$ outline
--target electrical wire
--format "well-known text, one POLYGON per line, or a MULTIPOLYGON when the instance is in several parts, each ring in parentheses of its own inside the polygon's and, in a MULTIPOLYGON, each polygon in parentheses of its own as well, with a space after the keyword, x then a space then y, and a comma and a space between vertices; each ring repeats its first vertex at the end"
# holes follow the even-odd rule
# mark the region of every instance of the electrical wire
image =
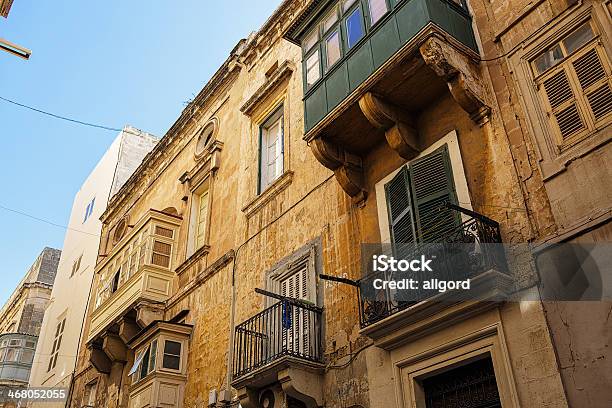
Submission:
POLYGON ((103 237, 102 235, 88 232, 76 229, 41 218, 30 214, 23 211, 7 207, 0 204, 0 209, 20 215, 46 224, 63 229, 81 233, 97 237, 103 237))
POLYGON ((7 98, 0 96, 0 100, 2 100, 11 104, 43 114, 54 118, 63 120, 82 125, 105 130, 110 131, 119 132, 123 130, 123 129, 97 124, 86 122, 68 117, 56 114, 23 104, 7 98))

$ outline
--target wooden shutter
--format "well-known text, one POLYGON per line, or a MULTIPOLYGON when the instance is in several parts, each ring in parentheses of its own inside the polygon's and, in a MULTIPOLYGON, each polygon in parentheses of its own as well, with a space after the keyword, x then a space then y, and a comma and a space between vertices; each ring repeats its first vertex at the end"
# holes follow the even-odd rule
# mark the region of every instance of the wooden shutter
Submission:
POLYGON ((455 229, 460 222, 460 218, 457 213, 443 206, 446 203, 457 204, 457 199, 448 149, 446 145, 432 153, 411 163, 409 168, 410 172, 410 182, 415 218, 415 223, 419 241, 424 242, 437 242, 447 233, 455 229))
POLYGON ((585 125, 580 115, 573 90, 571 86, 565 69, 562 69, 555 74, 544 81, 542 87, 546 97, 548 99, 551 109, 551 114, 558 127, 562 140, 584 129, 585 125))
POLYGON ((415 241, 416 234, 413 219, 410 189, 409 171, 407 166, 404 166, 392 180, 385 185, 385 189, 391 239, 392 244, 411 243, 415 241))
POLYGON ((197 220, 197 226, 196 249, 200 248, 205 244, 206 230, 207 221, 208 205, 208 192, 204 192, 199 198, 199 202, 197 220))
POLYGON ((586 97, 591 111, 596 121, 598 121, 612 112, 612 92, 604 64, 597 48, 593 47, 584 54, 575 60, 572 64, 580 87, 586 97))
MULTIPOLYGON (((287 330, 283 330, 283 344, 287 350, 296 353, 304 353, 308 351, 310 346, 309 341, 310 319, 307 311, 298 307, 292 306, 291 328, 287 330)), ((281 281, 281 295, 292 298, 304 300, 310 300, 310 294, 308 288, 308 270, 305 264, 302 268, 281 281)))

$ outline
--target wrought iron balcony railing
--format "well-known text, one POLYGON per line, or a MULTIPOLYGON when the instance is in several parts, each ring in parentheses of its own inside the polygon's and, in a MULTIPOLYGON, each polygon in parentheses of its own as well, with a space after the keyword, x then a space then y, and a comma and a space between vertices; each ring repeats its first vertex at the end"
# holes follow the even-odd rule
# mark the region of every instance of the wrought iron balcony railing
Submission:
MULTIPOLYGON (((473 278, 491 269, 507 274, 507 266, 499 226, 496 221, 470 210, 451 204, 446 204, 440 208, 439 215, 431 220, 429 229, 421 234, 421 242, 413 243, 397 243, 391 245, 391 251, 396 258, 407 259, 418 259, 422 256, 436 260, 434 277, 440 281, 455 281, 473 278), (452 213, 461 214, 461 217, 452 217, 452 213)), ((360 316, 360 326, 365 327, 383 319, 440 293, 437 289, 419 289, 412 291, 409 298, 403 297, 400 290, 374 289, 374 281, 378 279, 389 280, 396 280, 409 277, 419 278, 420 282, 427 278, 426 273, 410 273, 406 276, 399 273, 371 272, 358 281, 360 316)))
POLYGON ((250 318, 235 328, 233 378, 236 379, 282 358, 286 356, 293 357, 311 362, 322 362, 322 345, 321 324, 322 308, 310 304, 296 299, 286 299, 275 304, 250 318))

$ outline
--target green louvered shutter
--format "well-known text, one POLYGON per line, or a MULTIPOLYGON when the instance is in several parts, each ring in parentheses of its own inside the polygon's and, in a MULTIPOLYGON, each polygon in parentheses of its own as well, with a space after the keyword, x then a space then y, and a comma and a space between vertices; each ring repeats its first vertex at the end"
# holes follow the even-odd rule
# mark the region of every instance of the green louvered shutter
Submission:
POLYGON ((456 227, 460 222, 459 214, 455 211, 442 207, 445 202, 457 204, 456 190, 454 185, 452 169, 447 146, 443 147, 424 157, 410 163, 410 183, 414 210, 417 235, 418 242, 437 242, 456 227))
POLYGON ((386 196, 391 238, 392 243, 396 244, 403 243, 411 243, 415 241, 415 228, 413 218, 410 191, 409 170, 405 165, 392 180, 385 185, 386 196))

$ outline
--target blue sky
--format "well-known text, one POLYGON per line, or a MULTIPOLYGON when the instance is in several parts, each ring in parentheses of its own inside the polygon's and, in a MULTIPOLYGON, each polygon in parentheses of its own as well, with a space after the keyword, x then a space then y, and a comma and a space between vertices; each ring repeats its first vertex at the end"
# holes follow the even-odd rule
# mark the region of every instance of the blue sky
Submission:
MULTIPOLYGON (((193 98, 225 59, 237 42, 259 28, 279 4, 280 0, 236 0, 231 2, 203 0, 163 1, 106 1, 100 2, 15 0, 8 19, 0 18, 0 37, 31 49, 33 53, 29 62, 0 51, 0 96, 62 115, 118 128, 128 124, 161 136, 177 119, 187 100, 193 98)), ((0 101, 0 205, 19 210, 62 225, 67 224, 74 194, 115 137, 116 133, 81 126, 51 118, 0 101)), ((0 260, 0 303, 3 304, 25 272, 45 245, 61 248, 65 231, 61 229, 0 209, 0 260)))

